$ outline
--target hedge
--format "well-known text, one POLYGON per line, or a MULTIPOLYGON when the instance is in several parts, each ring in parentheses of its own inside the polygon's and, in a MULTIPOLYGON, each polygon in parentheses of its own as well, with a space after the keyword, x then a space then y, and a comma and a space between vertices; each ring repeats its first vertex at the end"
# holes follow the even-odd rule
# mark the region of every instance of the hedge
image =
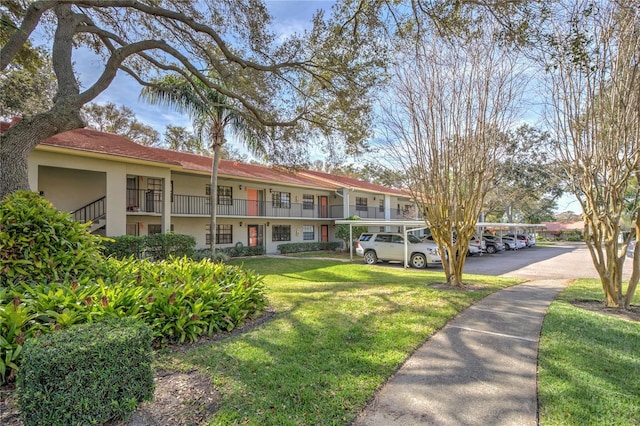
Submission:
POLYGON ((281 254, 301 252, 312 251, 319 251, 323 250, 332 251, 336 250, 342 247, 342 242, 304 242, 302 243, 291 243, 281 244, 277 246, 277 248, 281 254))
POLYGON ((153 355, 151 347, 152 335, 150 328, 136 319, 112 319, 105 321, 77 326, 64 331, 29 339, 24 346, 22 367, 19 375, 17 392, 21 418, 25 426, 38 425, 62 425, 101 424, 113 419, 126 419, 135 409, 139 402, 153 399, 154 376, 151 366, 153 355))
POLYGON ((189 235, 169 233, 163 234, 153 234, 145 236, 136 236, 126 235, 115 237, 104 243, 104 254, 110 256, 122 259, 132 256, 139 258, 144 257, 149 257, 155 260, 165 260, 172 256, 176 257, 189 256, 193 256, 196 243, 194 237, 189 235))

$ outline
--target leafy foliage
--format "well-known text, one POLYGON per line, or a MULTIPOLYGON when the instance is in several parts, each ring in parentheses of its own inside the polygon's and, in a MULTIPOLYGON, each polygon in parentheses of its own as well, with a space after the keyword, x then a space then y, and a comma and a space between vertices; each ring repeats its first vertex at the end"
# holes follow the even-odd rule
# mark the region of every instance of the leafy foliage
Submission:
POLYGON ((104 132, 117 134, 125 137, 137 143, 144 145, 154 145, 158 143, 159 139, 159 133, 151 127, 140 122, 136 119, 134 111, 123 105, 119 107, 115 104, 111 102, 104 105, 94 104, 90 104, 84 107, 82 111, 84 119, 87 121, 88 127, 104 132))
POLYGON ((101 260, 101 237, 93 235, 87 230, 88 224, 82 224, 73 220, 70 214, 61 212, 54 207, 51 203, 34 192, 18 191, 6 197, 0 203, 0 266, 2 270, 0 277, 0 286, 22 284, 35 285, 42 282, 79 280, 85 277, 91 277, 95 275, 101 260))
POLYGON ((196 243, 194 237, 190 235, 167 233, 162 234, 152 234, 144 237, 145 252, 154 259, 159 260, 167 259, 171 256, 181 257, 194 255, 193 254, 196 243))
MULTIPOLYGON (((349 225, 341 224, 337 225, 336 232, 336 238, 340 239, 344 241, 344 247, 347 248, 349 247, 349 225)), ((353 239, 357 239, 363 232, 368 232, 368 227, 364 226, 353 226, 352 231, 352 235, 353 239)), ((360 216, 354 215, 353 216, 347 217, 346 220, 360 220, 360 216)))
POLYGON ((23 364, 18 383, 18 398, 23 422, 26 426, 39 425, 100 424, 112 419, 126 418, 136 407, 139 402, 152 399, 154 390, 153 373, 151 366, 153 355, 151 348, 152 334, 150 328, 138 320, 113 318, 107 321, 81 325, 62 332, 31 339, 25 343, 23 354, 23 364))
POLYGON ((530 223, 538 223, 544 221, 552 221, 557 199, 562 195, 564 188, 558 164, 549 154, 549 150, 554 142, 549 133, 527 125, 523 125, 516 129, 502 134, 499 140, 501 147, 501 152, 496 165, 496 176, 494 180, 494 187, 485 200, 484 210, 490 220, 499 221, 505 216, 508 223, 520 220, 530 223))
POLYGON ((305 242, 301 243, 291 243, 281 244, 277 246, 277 248, 281 254, 302 252, 311 251, 325 250, 329 251, 336 250, 342 247, 342 244, 338 242, 305 242))
POLYGON ((0 367, 0 380, 7 381, 12 379, 19 365, 22 344, 34 336, 68 328, 73 325, 91 322, 104 317, 136 317, 151 326, 156 346, 172 342, 194 341, 201 337, 222 330, 231 330, 248 318, 263 310, 266 304, 261 276, 237 266, 231 266, 204 260, 196 262, 185 257, 158 262, 134 259, 118 260, 112 257, 105 261, 102 269, 104 276, 93 279, 86 278, 76 281, 54 282, 30 286, 18 286, 0 289, 0 367))
POLYGON ((132 256, 140 258, 145 246, 143 236, 125 235, 121 236, 113 237, 104 242, 104 251, 105 256, 111 256, 122 259, 132 256))
MULTIPOLYGON (((149 256, 155 260, 165 260, 172 256, 176 257, 180 257, 184 256, 193 257, 196 242, 193 236, 181 234, 167 233, 165 234, 153 234, 145 236, 136 236, 126 235, 115 237, 104 243, 105 247, 104 251, 105 255, 122 259, 132 256, 138 258, 149 256)), ((199 256, 199 261, 203 258, 199 256)))
POLYGON ((233 246, 235 247, 217 248, 216 253, 220 252, 230 257, 253 256, 265 255, 265 248, 260 246, 254 246, 256 247, 248 246, 233 246))

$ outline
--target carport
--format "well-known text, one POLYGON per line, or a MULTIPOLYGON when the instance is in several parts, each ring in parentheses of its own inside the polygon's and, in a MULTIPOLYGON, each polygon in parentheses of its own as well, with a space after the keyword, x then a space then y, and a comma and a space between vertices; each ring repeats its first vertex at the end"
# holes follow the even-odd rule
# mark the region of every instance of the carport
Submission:
MULTIPOLYGON (((404 240, 404 268, 408 269, 408 250, 407 233, 429 228, 429 226, 423 221, 413 220, 409 221, 387 220, 335 220, 336 225, 344 224, 349 225, 349 241, 353 242, 353 226, 363 226, 370 227, 374 226, 383 227, 396 227, 401 230, 404 240)), ((530 228, 534 230, 538 228, 544 228, 546 225, 538 224, 508 223, 498 222, 478 222, 476 225, 476 232, 480 231, 487 228, 502 229, 514 229, 516 237, 518 233, 516 229, 521 228, 527 229, 530 228)), ((353 244, 349 244, 350 260, 353 260, 353 244)))

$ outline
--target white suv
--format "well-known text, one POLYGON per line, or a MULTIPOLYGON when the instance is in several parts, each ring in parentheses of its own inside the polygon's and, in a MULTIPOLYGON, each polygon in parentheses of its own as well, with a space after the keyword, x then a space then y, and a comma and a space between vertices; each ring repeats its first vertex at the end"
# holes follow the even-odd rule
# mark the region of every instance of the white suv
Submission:
MULTIPOLYGON (((368 232, 362 233, 356 244, 356 254, 364 258, 365 263, 370 264, 376 264, 378 260, 387 261, 404 261, 404 239, 402 233, 376 232, 368 232)), ((411 234, 407 234, 409 264, 416 268, 425 268, 430 265, 442 264, 442 261, 439 255, 437 246, 433 243, 424 242, 411 234)))

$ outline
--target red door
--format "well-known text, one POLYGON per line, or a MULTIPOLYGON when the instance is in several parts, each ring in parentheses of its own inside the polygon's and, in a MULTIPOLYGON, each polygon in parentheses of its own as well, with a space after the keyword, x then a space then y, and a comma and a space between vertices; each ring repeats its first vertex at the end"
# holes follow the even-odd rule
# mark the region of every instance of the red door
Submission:
POLYGON ((263 225, 248 225, 248 245, 251 247, 259 247, 263 246, 263 225))
POLYGON ((251 189, 247 188, 247 215, 252 216, 259 216, 258 199, 258 189, 251 189))
POLYGON ((329 240, 329 226, 327 225, 321 225, 321 241, 324 242, 328 242, 329 240))
POLYGON ((320 211, 319 213, 321 218, 327 218, 328 216, 328 197, 326 196, 320 196, 319 199, 320 211))

